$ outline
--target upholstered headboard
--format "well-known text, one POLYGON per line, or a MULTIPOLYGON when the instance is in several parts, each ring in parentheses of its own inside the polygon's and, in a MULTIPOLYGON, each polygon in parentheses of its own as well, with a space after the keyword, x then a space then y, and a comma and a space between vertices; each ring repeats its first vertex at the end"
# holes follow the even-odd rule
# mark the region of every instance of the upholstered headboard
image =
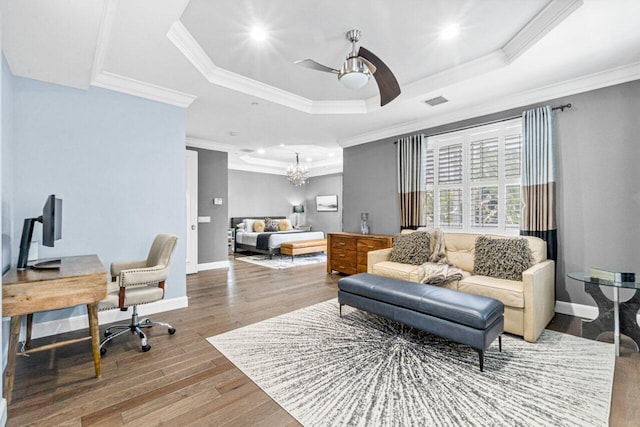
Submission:
POLYGON ((276 219, 287 219, 287 217, 283 216, 261 216, 255 217, 246 216, 242 217, 231 217, 230 220, 230 226, 235 229, 238 224, 242 222, 243 222, 244 219, 254 219, 258 220, 267 218, 276 219))

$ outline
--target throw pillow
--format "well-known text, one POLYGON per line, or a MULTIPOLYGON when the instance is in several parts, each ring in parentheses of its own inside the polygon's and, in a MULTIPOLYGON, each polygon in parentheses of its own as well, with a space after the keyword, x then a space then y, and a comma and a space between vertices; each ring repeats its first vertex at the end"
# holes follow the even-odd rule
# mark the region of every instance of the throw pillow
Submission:
POLYGON ((522 281, 522 273, 530 267, 533 263, 533 257, 526 238, 494 238, 487 236, 479 236, 476 240, 475 245, 474 268, 473 274, 518 281, 522 281))
POLYGON ((430 240, 428 232, 420 232, 416 231, 408 234, 399 234, 394 237, 390 260, 393 262, 415 265, 420 265, 429 261, 430 251, 430 240))
POLYGON ((265 221, 265 227, 264 231, 269 232, 276 232, 280 229, 278 227, 279 223, 279 220, 275 220, 270 218, 266 218, 265 221))
POLYGON ((287 231, 292 229, 288 220, 280 220, 278 226, 279 231, 287 231))
POLYGON ((255 220, 253 224, 253 231, 256 232, 264 232, 265 230, 265 221, 263 220, 255 220))

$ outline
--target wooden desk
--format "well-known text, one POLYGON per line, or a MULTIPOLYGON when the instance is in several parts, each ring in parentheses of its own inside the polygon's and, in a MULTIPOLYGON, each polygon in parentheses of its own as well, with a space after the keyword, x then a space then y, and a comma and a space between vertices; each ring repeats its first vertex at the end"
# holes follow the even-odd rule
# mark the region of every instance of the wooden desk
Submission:
POLYGON ((4 387, 7 404, 11 402, 15 371, 15 364, 17 355, 47 350, 61 346, 88 340, 92 341, 93 356, 96 377, 101 377, 101 367, 99 346, 100 340, 97 313, 97 302, 107 297, 107 274, 97 254, 62 258, 60 270, 36 270, 28 269, 23 271, 11 270, 2 278, 2 315, 11 317, 8 355, 4 387), (50 344, 18 353, 18 344, 22 315, 29 315, 27 338, 27 347, 30 340, 31 313, 75 306, 80 304, 87 304, 90 331, 91 336, 50 344))

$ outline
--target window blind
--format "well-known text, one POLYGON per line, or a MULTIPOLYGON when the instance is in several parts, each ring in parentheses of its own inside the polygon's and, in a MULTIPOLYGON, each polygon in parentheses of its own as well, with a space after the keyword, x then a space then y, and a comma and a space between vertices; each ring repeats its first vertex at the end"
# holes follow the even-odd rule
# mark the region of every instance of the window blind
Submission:
POLYGON ((438 151, 438 184, 446 184, 461 183, 463 176, 463 155, 462 144, 455 144, 451 145, 440 147, 438 151))
POLYGON ((471 142, 470 147, 470 178, 474 181, 478 180, 497 179, 498 177, 498 137, 471 142))

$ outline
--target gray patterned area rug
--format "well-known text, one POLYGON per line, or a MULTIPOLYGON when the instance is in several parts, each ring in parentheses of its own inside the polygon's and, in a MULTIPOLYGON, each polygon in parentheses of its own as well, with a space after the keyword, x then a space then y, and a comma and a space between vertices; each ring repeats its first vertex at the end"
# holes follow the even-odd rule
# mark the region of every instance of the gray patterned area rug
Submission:
POLYGON ((453 343, 347 306, 343 306, 343 318, 338 317, 338 300, 332 300, 209 338, 210 342, 280 405, 305 426, 574 426, 606 426, 608 422, 615 358, 612 345, 545 330, 537 343, 528 343, 518 337, 507 335, 503 336, 503 351, 499 354, 497 342, 486 353, 484 373, 479 372, 477 353, 469 347, 453 343))
POLYGON ((320 254, 302 255, 295 256, 292 260, 292 257, 287 255, 274 255, 270 260, 268 255, 263 255, 241 256, 234 258, 237 260, 254 264, 273 269, 284 269, 301 266, 316 264, 326 262, 326 253, 318 253, 320 254))

